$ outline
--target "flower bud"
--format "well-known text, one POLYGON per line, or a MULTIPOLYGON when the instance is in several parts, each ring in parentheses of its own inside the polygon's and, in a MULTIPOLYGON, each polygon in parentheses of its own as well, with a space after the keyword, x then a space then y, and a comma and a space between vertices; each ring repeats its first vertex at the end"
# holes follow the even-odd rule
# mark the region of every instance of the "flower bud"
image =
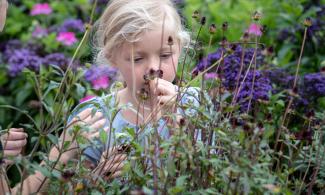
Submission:
POLYGON ((262 14, 257 11, 255 11, 253 15, 253 20, 258 21, 261 19, 262 15, 262 14))
POLYGON ((211 24, 209 28, 209 33, 211 34, 215 34, 216 32, 216 25, 215 24, 211 24))
POLYGON ((304 23, 305 27, 309 27, 312 26, 312 22, 311 18, 307 17, 304 21, 304 23))
POLYGON ((198 11, 196 10, 195 10, 192 15, 193 20, 194 19, 198 19, 200 15, 198 11))
POLYGON ((206 21, 206 17, 204 16, 203 16, 200 21, 200 23, 202 26, 205 25, 206 21))
POLYGON ((227 31, 228 29, 228 22, 224 22, 222 25, 222 29, 223 31, 227 31))
POLYGON ((173 39, 170 35, 168 38, 168 45, 171 46, 173 45, 173 39))

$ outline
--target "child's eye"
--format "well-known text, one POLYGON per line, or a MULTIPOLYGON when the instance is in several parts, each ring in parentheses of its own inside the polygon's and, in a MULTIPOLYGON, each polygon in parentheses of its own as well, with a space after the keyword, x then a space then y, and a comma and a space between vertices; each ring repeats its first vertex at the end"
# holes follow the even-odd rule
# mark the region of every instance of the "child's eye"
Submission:
POLYGON ((168 58, 172 56, 172 53, 163 53, 165 54, 161 54, 160 57, 163 58, 168 58))
POLYGON ((134 59, 135 64, 136 63, 141 61, 143 58, 141 57, 137 57, 135 58, 134 59))

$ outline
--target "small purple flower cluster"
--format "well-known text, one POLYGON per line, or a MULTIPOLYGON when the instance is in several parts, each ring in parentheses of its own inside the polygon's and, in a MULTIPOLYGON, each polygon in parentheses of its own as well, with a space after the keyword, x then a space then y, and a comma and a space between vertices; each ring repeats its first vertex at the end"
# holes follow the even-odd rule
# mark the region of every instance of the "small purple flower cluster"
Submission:
POLYGON ((84 74, 86 80, 90 82, 104 75, 109 76, 107 77, 114 78, 116 76, 117 72, 117 70, 111 67, 102 65, 101 66, 93 65, 88 69, 86 70, 85 75, 84 74))
POLYGON ((315 98, 320 97, 325 97, 325 74, 320 72, 321 73, 314 73, 306 74, 304 77, 303 83, 304 87, 304 95, 308 96, 306 97, 311 97, 315 98))
POLYGON ((86 81, 90 82, 92 85, 93 89, 97 90, 104 89, 108 88, 111 80, 115 80, 116 79, 117 71, 116 69, 108 66, 100 66, 94 65, 87 69, 84 75, 86 81))
MULTIPOLYGON (((254 87, 253 84, 254 72, 252 68, 254 63, 253 59, 255 48, 248 48, 244 50, 240 45, 233 47, 234 51, 229 55, 225 57, 217 73, 222 80, 223 85, 227 90, 234 91, 236 88, 238 78, 239 80, 238 88, 240 84, 242 85, 239 92, 237 97, 237 101, 241 106, 241 110, 245 110, 247 107, 249 101, 248 97, 252 94, 252 101, 254 102, 258 100, 268 100, 269 92, 273 89, 270 80, 266 77, 262 71, 256 70, 255 75, 254 87), (239 74, 241 65, 242 53, 244 51, 243 65, 243 69, 240 75, 239 74), (252 62, 251 68, 248 72, 246 78, 245 77, 248 67, 252 62)), ((221 48, 215 52, 210 54, 199 62, 194 70, 194 72, 202 71, 207 68, 220 59, 223 52, 226 50, 221 48)), ((261 52, 258 48, 256 51, 256 66, 259 67, 264 63, 264 58, 261 54, 261 52)), ((216 71, 215 68, 209 71, 210 73, 216 71)))
POLYGON ((48 54, 42 53, 38 45, 30 43, 24 44, 18 40, 11 40, 3 44, 0 48, 2 55, 2 62, 8 64, 8 71, 10 76, 14 77, 20 74, 23 69, 26 68, 30 69, 34 71, 38 71, 41 65, 49 66, 54 65, 58 66, 63 69, 65 69, 69 63, 70 59, 65 57, 64 53, 58 53, 48 54))
POLYGON ((85 31, 84 24, 82 20, 78 19, 68 18, 70 19, 65 20, 61 26, 59 27, 58 31, 61 32, 73 32, 78 33, 83 32, 85 31))
MULTIPOLYGON (((297 95, 299 95, 294 102, 294 106, 299 107, 303 107, 306 111, 306 107, 311 103, 315 102, 319 98, 325 96, 325 74, 321 72, 316 73, 312 73, 306 74, 302 77, 298 77, 298 83, 296 91, 297 95)), ((285 69, 274 68, 276 69, 268 70, 267 69, 266 74, 271 81, 277 87, 271 93, 277 93, 283 90, 292 89, 294 80, 294 76, 290 74, 285 69)))

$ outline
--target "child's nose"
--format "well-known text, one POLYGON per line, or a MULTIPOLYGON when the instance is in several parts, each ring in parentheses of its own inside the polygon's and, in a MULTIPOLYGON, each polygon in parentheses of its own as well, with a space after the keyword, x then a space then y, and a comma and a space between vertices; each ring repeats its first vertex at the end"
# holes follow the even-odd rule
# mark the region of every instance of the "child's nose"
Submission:
POLYGON ((159 69, 160 63, 160 59, 158 58, 152 58, 149 62, 148 66, 148 70, 152 69, 156 71, 157 70, 159 69))

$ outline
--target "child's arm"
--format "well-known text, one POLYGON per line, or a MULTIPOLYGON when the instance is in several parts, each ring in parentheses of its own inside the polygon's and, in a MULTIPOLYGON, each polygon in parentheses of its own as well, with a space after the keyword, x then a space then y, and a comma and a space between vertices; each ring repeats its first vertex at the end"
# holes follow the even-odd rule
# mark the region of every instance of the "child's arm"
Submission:
MULTIPOLYGON (((53 161, 57 161, 62 164, 66 164, 68 161, 76 156, 78 148, 77 144, 70 133, 66 129, 61 135, 59 145, 58 147, 53 147, 50 151, 49 156, 49 160, 53 161), (72 141, 70 146, 65 152, 60 155, 58 148, 62 148, 63 141, 72 141)), ((79 113, 70 123, 72 128, 75 125, 89 125, 91 131, 82 135, 89 138, 93 136, 98 134, 96 133, 104 126, 105 122, 102 117, 102 114, 97 113, 92 117, 92 109, 88 108, 79 113)), ((41 192, 45 190, 48 182, 46 177, 40 172, 36 171, 34 175, 28 176, 23 182, 23 191, 22 189, 23 194, 29 194, 37 192, 42 184, 41 192)), ((19 192, 21 184, 18 184, 12 191, 13 195, 19 192)), ((41 162, 41 164, 45 164, 45 162, 41 162)))
POLYGON ((5 24, 6 16, 8 5, 8 4, 7 0, 0 0, 0 31, 1 33, 3 29, 5 24))

